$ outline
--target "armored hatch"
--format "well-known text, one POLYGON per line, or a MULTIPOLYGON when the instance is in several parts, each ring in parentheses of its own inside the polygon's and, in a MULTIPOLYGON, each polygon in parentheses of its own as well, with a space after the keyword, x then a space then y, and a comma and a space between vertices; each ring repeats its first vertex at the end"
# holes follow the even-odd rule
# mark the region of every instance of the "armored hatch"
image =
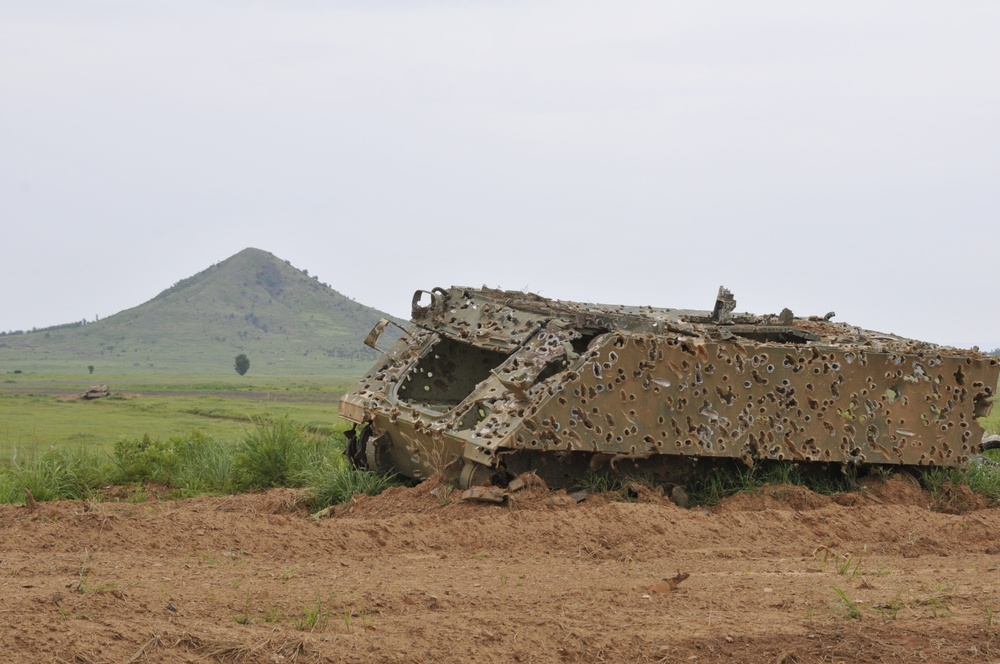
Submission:
MULTIPOLYGON (((552 484, 561 485, 605 464, 618 469, 645 469, 666 478, 682 470, 690 459, 735 458, 750 464, 765 459, 846 464, 959 465, 981 449, 984 433, 976 419, 989 414, 1000 373, 1000 360, 973 351, 948 348, 831 321, 832 316, 800 318, 787 309, 776 315, 735 314, 735 298, 723 287, 712 311, 600 305, 553 300, 524 292, 456 287, 414 293, 411 325, 340 404, 340 415, 356 425, 349 433, 348 455, 357 466, 419 479, 441 471, 464 487, 490 480, 499 482, 532 469, 552 484)), ((365 342, 375 347, 386 324, 380 323, 365 342)))

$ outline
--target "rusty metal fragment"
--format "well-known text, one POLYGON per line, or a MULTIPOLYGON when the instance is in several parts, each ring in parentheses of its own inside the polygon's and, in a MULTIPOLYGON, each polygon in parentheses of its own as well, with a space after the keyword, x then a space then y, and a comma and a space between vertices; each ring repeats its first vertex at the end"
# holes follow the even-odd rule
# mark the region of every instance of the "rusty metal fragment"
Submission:
POLYGON ((775 315, 736 314, 733 293, 721 287, 713 311, 597 305, 547 299, 531 293, 456 287, 415 293, 411 327, 341 402, 341 415, 357 425, 350 435, 349 454, 355 465, 420 479, 440 471, 464 487, 501 483, 532 470, 554 487, 594 470, 648 467, 665 476, 696 458, 735 458, 751 464, 764 459, 851 464, 958 465, 981 450, 984 433, 976 421, 990 412, 1000 370, 1000 360, 975 351, 947 348, 832 321, 831 316, 796 317, 788 308, 775 315))

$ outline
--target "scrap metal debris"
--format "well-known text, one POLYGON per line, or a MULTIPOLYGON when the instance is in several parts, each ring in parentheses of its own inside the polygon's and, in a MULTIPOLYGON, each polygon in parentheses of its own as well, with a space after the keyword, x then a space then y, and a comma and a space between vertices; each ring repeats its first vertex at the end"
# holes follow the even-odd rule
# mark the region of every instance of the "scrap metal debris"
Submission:
POLYGON ((111 393, 107 385, 98 385, 96 386, 91 386, 81 397, 88 400, 110 396, 111 393))

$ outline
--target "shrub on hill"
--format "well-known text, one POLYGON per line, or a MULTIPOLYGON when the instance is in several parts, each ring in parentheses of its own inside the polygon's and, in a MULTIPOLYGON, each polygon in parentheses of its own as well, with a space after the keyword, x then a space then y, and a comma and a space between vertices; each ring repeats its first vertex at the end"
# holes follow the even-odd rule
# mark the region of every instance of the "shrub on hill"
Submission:
POLYGON ((241 353, 235 357, 234 366, 237 373, 242 376, 246 374, 250 367, 250 361, 246 354, 241 353))

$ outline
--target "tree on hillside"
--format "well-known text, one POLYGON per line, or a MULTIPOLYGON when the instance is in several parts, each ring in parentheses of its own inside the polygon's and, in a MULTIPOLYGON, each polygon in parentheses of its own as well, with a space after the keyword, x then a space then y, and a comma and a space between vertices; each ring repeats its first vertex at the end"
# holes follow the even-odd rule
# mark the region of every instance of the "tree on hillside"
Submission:
POLYGON ((250 367, 250 361, 246 354, 241 353, 235 357, 235 369, 238 374, 242 376, 246 374, 250 367))

